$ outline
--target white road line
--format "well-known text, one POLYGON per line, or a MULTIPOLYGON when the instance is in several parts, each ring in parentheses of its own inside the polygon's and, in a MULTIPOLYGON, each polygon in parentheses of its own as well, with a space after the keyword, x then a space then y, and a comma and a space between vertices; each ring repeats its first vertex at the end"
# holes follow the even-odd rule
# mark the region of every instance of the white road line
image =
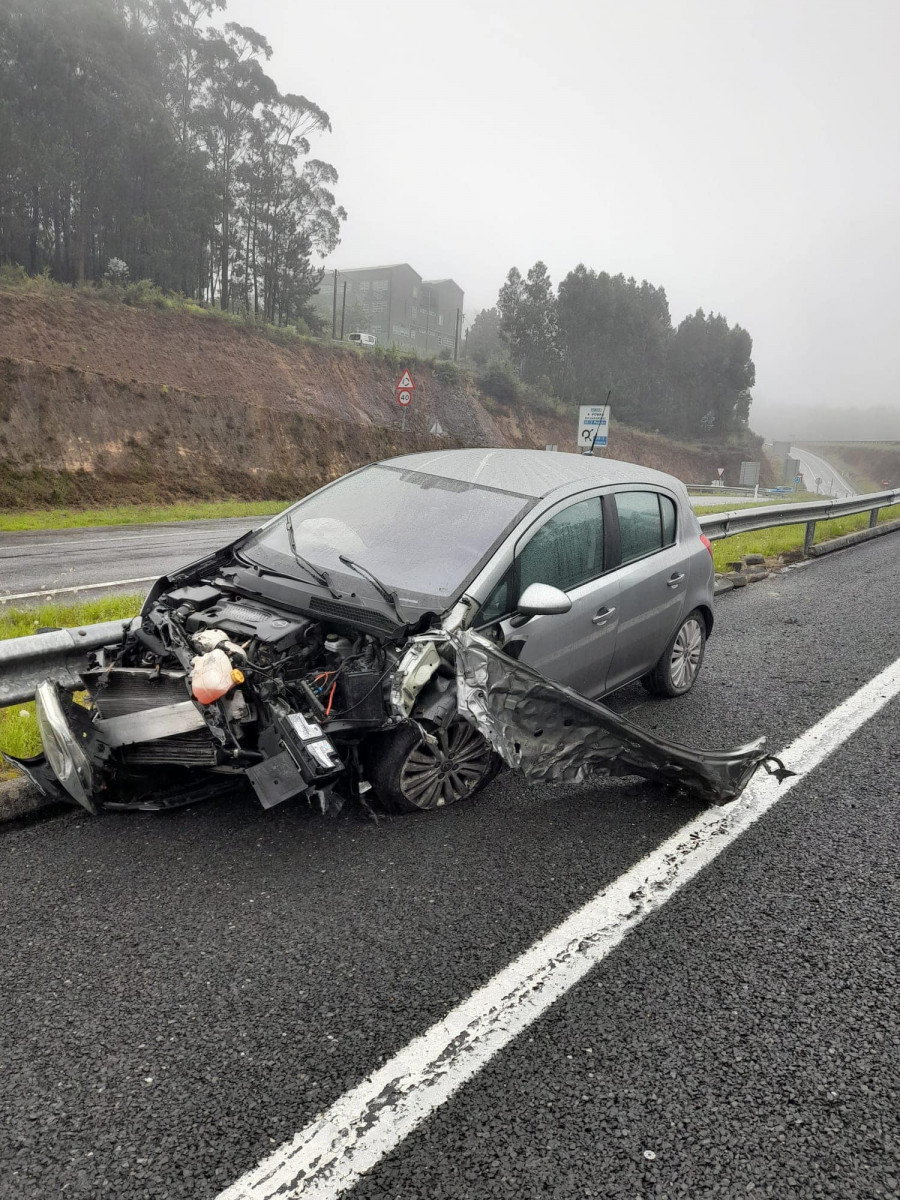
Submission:
POLYGON ((597 895, 399 1053, 220 1195, 216 1200, 330 1200, 349 1189, 508 1044, 578 982, 648 916, 664 904, 790 791, 793 785, 822 762, 900 692, 900 658, 797 739, 782 754, 786 765, 799 774, 779 785, 772 776, 756 777, 735 806, 703 812, 597 895))
POLYGON ((76 593, 84 591, 96 590, 141 584, 152 582, 159 578, 159 574, 149 577, 114 581, 92 584, 84 584, 24 593, 8 595, 0 593, 0 603, 7 603, 11 601, 36 598, 48 598, 65 593, 76 593))

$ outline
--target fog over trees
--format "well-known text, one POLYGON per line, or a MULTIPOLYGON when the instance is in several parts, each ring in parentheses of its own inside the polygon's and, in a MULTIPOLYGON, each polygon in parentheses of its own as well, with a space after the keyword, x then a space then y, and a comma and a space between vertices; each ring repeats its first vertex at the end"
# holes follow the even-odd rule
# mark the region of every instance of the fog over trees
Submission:
MULTIPOLYGON (((0 0, 0 260, 66 282, 146 280, 191 298, 279 323, 316 320, 307 304, 322 275, 311 259, 335 250, 346 214, 334 195, 334 167, 312 155, 314 141, 331 129, 328 113, 302 94, 282 94, 264 68, 272 49, 260 32, 226 19, 225 0, 0 0)), ((512 268, 493 307, 478 314, 469 330, 468 355, 491 375, 493 390, 518 395, 504 360, 532 392, 552 396, 567 406, 602 401, 611 392, 618 421, 687 436, 726 437, 746 430, 755 375, 750 334, 719 315, 698 311, 673 328, 664 288, 578 265, 555 286, 540 260, 524 274, 512 268)))
POLYGON ((224 17, 225 0, 2 0, 0 14, 0 259, 69 283, 101 279, 113 258, 126 263, 131 279, 146 279, 194 298, 282 322, 300 317, 321 273, 311 266, 311 254, 336 247, 345 213, 332 192, 338 176, 329 163, 310 156, 314 137, 331 129, 327 113, 303 95, 282 94, 263 68, 272 51, 265 38, 248 26, 218 21, 224 17))
POLYGON ((686 435, 726 436, 747 429, 755 372, 750 334, 738 325, 731 327, 723 316, 698 311, 673 328, 664 288, 591 270, 580 264, 566 275, 555 291, 544 264, 539 261, 523 276, 517 268, 511 269, 499 293, 496 309, 486 310, 476 317, 471 330, 477 348, 494 328, 508 351, 510 361, 524 383, 535 384, 573 405, 603 402, 610 391, 617 419, 632 425, 686 435))

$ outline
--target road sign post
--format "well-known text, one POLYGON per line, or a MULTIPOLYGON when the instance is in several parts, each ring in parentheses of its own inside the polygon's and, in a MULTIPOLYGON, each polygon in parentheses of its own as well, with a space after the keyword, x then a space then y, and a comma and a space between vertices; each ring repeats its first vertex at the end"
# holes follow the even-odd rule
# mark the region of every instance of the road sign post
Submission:
POLYGON ((395 386, 397 401, 402 410, 401 427, 401 431, 405 431, 406 425, 406 411, 412 401, 415 384, 408 369, 406 368, 395 386))
POLYGON ((610 404, 579 406, 579 423, 576 441, 578 451, 585 455, 592 455, 595 448, 602 450, 608 446, 608 439, 610 419, 610 404))

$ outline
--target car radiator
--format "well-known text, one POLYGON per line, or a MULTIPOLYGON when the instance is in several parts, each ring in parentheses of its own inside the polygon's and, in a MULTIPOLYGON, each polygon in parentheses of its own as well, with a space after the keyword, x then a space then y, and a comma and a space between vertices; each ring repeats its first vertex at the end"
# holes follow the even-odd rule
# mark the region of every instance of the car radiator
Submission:
MULTIPOLYGON (((101 718, 106 720, 181 703, 189 698, 185 671, 159 671, 143 668, 113 668, 101 676, 91 688, 91 697, 101 718)), ((130 765, 160 765, 215 766, 217 761, 215 745, 207 729, 203 728, 154 740, 123 746, 120 751, 123 761, 130 765)))

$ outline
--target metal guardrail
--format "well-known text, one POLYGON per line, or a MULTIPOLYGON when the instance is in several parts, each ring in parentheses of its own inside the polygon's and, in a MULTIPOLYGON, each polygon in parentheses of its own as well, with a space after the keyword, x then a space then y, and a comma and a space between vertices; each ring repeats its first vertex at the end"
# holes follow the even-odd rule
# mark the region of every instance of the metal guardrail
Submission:
POLYGON ((690 493, 695 493, 713 495, 720 493, 727 495, 746 495, 753 497, 759 489, 758 488, 734 485, 716 484, 686 484, 685 486, 690 493))
POLYGON ((102 647, 116 642, 121 638, 124 626, 131 621, 116 620, 74 628, 63 629, 0 641, 0 708, 33 699, 38 683, 51 678, 66 688, 77 688, 80 683, 80 672, 87 667, 89 655, 102 647))
POLYGON ((900 488, 866 495, 858 495, 844 500, 829 500, 762 506, 714 514, 700 515, 698 519, 703 532, 710 540, 717 540, 741 533, 789 525, 805 524, 804 555, 808 555, 814 541, 816 524, 820 521, 869 512, 869 529, 876 525, 880 509, 900 502, 900 488))
MULTIPOLYGON (((65 687, 76 688, 80 682, 79 676, 92 652, 119 640, 128 621, 117 620, 71 629, 58 630, 0 642, 0 708, 32 699, 38 683, 45 679, 53 679, 65 687)), ((833 500, 765 506, 699 516, 698 521, 705 535, 713 541, 743 533, 781 526, 805 524, 804 554, 808 555, 813 545, 816 525, 819 521, 869 512, 869 528, 876 526, 879 510, 900 502, 900 488, 843 500, 833 500)))

